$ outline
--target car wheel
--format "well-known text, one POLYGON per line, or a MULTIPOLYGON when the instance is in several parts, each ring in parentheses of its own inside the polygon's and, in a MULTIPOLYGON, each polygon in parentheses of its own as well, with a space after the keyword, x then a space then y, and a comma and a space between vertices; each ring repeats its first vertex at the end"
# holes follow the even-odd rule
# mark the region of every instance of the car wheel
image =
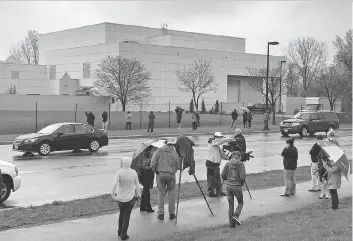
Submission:
POLYGON ((39 144, 38 149, 37 151, 39 155, 43 156, 47 156, 49 155, 51 151, 51 147, 50 143, 46 142, 42 142, 44 143, 39 144))
POLYGON ((334 126, 333 125, 329 125, 327 132, 328 132, 334 129, 334 126))
POLYGON ((283 137, 288 137, 290 135, 288 133, 284 133, 283 131, 281 132, 283 137))
POLYGON ((100 144, 98 140, 97 139, 93 139, 93 141, 92 139, 89 145, 89 150, 92 152, 97 152, 99 150, 100 146, 100 144))
POLYGON ((6 201, 9 197, 11 193, 11 183, 9 179, 10 178, 3 178, 3 180, 2 184, 0 188, 0 203, 2 203, 6 201))
POLYGON ((303 126, 300 130, 300 133, 299 133, 301 137, 306 137, 308 134, 308 130, 307 126, 303 126))

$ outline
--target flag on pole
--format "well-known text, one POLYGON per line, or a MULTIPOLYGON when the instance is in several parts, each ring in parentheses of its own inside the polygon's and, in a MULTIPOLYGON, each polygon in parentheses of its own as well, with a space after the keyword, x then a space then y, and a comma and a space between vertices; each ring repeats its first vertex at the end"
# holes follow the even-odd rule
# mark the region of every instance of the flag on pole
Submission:
POLYGON ((331 142, 327 141, 321 141, 320 144, 324 152, 325 152, 329 159, 333 160, 335 166, 336 166, 341 170, 343 175, 348 179, 348 175, 350 164, 349 160, 347 156, 343 150, 338 146, 331 142))

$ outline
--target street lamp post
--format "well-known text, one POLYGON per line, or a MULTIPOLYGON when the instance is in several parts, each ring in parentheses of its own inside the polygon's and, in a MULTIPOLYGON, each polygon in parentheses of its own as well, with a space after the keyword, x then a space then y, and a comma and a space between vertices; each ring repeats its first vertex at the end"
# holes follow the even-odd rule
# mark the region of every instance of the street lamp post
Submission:
MULTIPOLYGON (((269 46, 272 45, 277 45, 280 43, 275 41, 274 41, 272 42, 268 42, 267 49, 267 63, 266 80, 266 110, 268 110, 268 104, 269 100, 268 95, 268 86, 269 70, 269 46)), ((275 111, 274 109, 273 111, 275 111)))
POLYGON ((280 61, 280 94, 279 99, 280 97, 279 106, 279 112, 283 112, 282 107, 282 67, 283 63, 286 63, 286 61, 280 61))

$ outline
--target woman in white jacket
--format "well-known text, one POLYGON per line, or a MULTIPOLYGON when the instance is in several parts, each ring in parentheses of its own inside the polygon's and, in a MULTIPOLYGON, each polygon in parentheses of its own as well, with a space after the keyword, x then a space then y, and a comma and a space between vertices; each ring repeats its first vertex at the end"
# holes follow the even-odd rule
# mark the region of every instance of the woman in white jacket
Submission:
POLYGON ((118 201, 119 208, 120 212, 119 215, 118 234, 123 241, 129 239, 127 232, 129 226, 130 216, 133 208, 137 200, 139 200, 141 196, 139 183, 138 178, 136 171, 130 168, 131 164, 131 158, 121 158, 121 168, 117 171, 113 185, 111 194, 114 199, 118 201))

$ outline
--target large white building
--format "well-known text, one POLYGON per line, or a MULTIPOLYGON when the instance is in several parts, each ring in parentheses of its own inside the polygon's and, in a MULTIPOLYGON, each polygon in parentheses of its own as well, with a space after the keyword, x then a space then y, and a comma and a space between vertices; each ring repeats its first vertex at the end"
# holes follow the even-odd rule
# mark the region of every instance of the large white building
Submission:
MULTIPOLYGON (((220 36, 171 30, 108 23, 103 23, 94 25, 39 35, 40 63, 46 66, 48 81, 51 86, 48 91, 57 94, 72 94, 77 89, 78 85, 83 86, 93 85, 93 71, 107 55, 120 55, 126 57, 134 57, 141 61, 151 73, 151 78, 152 97, 150 103, 150 109, 159 110, 166 110, 170 101, 173 107, 177 105, 188 106, 191 98, 191 94, 180 92, 177 88, 175 70, 193 62, 197 57, 211 60, 219 87, 216 93, 209 93, 203 97, 208 107, 216 101, 231 103, 233 107, 243 106, 243 104, 263 102, 263 96, 249 87, 246 68, 260 68, 266 65, 266 55, 251 54, 245 52, 246 39, 242 38, 220 36), (66 78, 64 85, 61 80, 65 73, 78 84, 69 85, 66 78)), ((282 56, 270 56, 270 65, 274 66, 286 58, 282 56)))

